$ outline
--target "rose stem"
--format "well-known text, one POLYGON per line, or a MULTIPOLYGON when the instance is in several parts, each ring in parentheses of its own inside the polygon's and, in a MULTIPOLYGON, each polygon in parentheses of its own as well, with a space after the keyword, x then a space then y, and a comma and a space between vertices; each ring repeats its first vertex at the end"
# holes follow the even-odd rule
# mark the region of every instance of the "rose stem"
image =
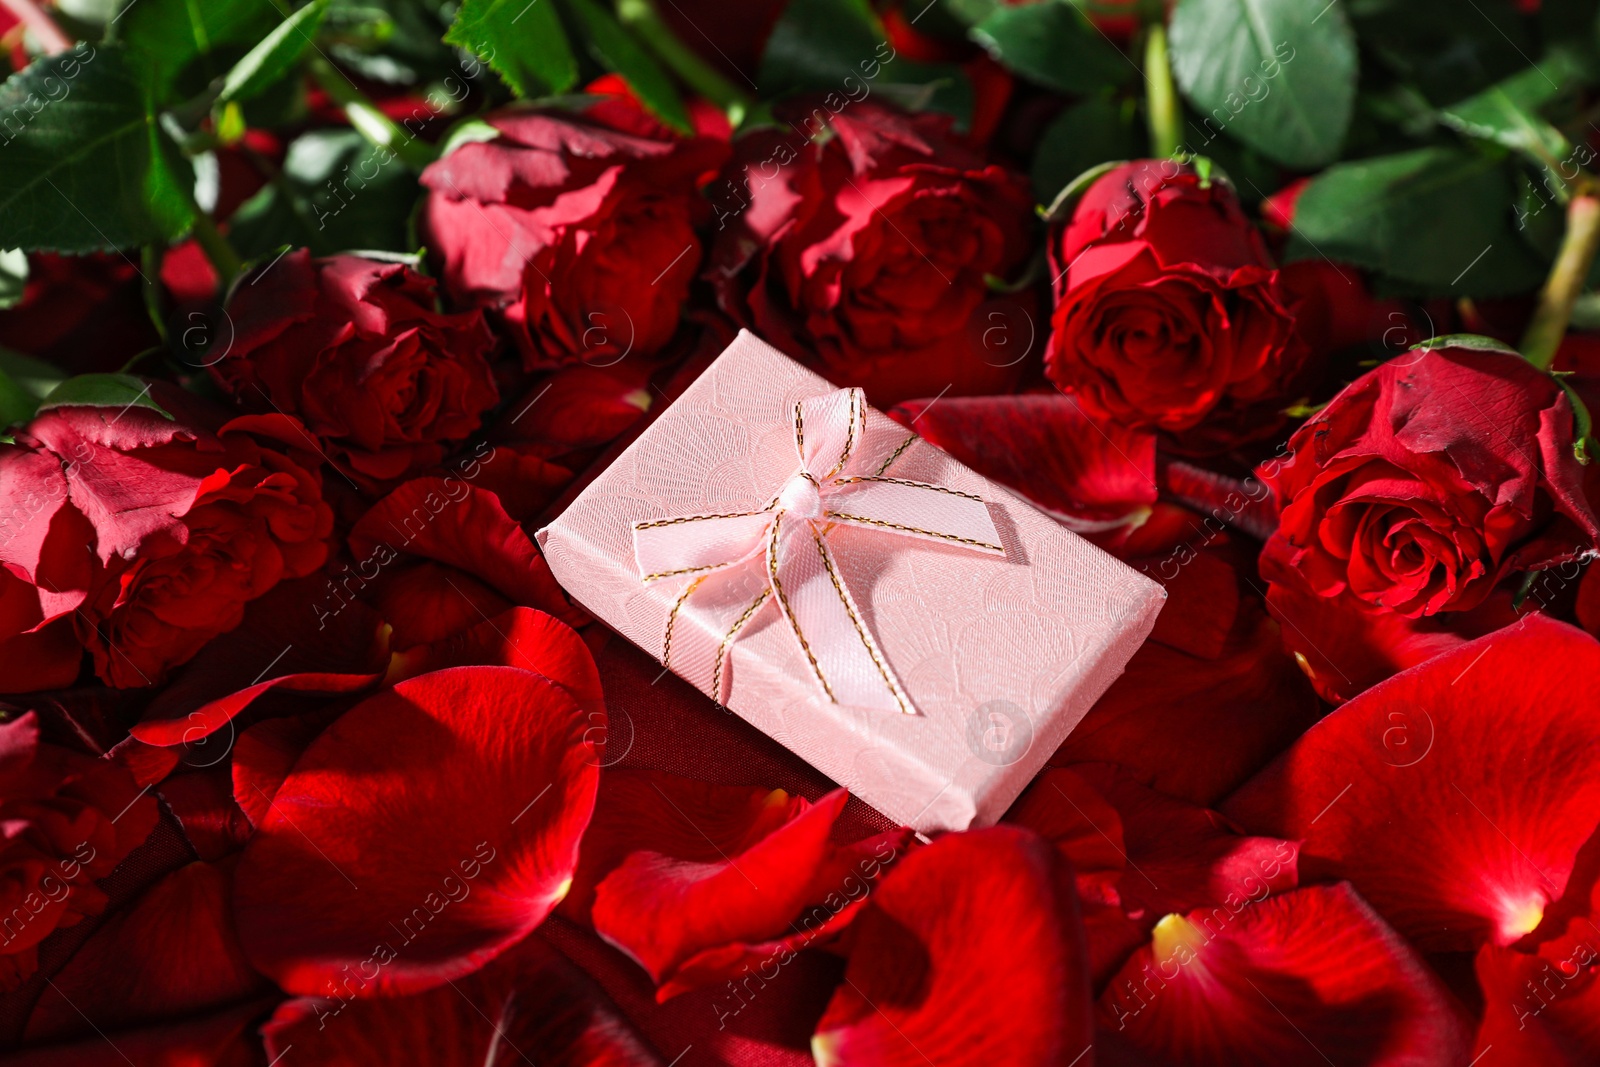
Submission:
POLYGON ((1163 23, 1157 19, 1147 27, 1144 60, 1147 113, 1152 157, 1167 158, 1177 155, 1181 142, 1179 135, 1179 106, 1169 60, 1167 30, 1163 23))
POLYGON ((1567 208, 1566 230, 1556 259, 1539 297, 1536 309, 1521 342, 1520 350, 1526 359, 1541 369, 1549 369, 1569 324, 1574 306, 1583 289, 1591 266, 1600 248, 1600 186, 1587 183, 1575 190, 1567 208))
POLYGON ((731 123, 737 127, 749 113, 755 103, 751 97, 681 42, 666 24, 649 0, 619 0, 617 11, 619 20, 638 34, 650 51, 676 74, 695 92, 716 104, 726 112, 731 123))
POLYGON ((199 208, 194 207, 193 237, 219 276, 221 288, 225 291, 231 281, 241 269, 242 263, 238 254, 217 228, 211 217, 199 208))
POLYGON ((420 171, 437 158, 437 149, 408 133, 386 115, 340 71, 330 62, 319 55, 309 59, 309 68, 314 78, 333 101, 342 107, 351 126, 375 146, 390 150, 411 169, 420 171))
POLYGON ((12 11, 33 34, 46 54, 52 55, 68 50, 73 46, 73 42, 41 8, 32 0, 0 0, 0 4, 12 11))

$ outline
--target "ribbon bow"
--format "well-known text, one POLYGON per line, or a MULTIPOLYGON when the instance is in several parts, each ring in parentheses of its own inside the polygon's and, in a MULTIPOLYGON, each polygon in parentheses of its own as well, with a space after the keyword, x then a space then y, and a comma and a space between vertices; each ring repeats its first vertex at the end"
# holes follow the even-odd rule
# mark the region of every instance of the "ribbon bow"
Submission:
POLYGON ((943 486, 889 477, 884 473, 915 438, 915 434, 875 466, 856 454, 866 429, 866 406, 860 389, 847 389, 799 401, 793 409, 793 436, 799 467, 760 511, 653 518, 632 525, 636 562, 645 583, 690 578, 669 614, 661 660, 672 667, 673 631, 681 613, 698 612, 701 629, 724 634, 710 657, 710 696, 722 703, 723 664, 737 635, 767 604, 776 604, 822 689, 832 703, 915 714, 915 709, 871 633, 828 544, 826 535, 837 526, 851 526, 885 535, 917 538, 1000 556, 1005 553, 984 501, 978 496, 943 486))

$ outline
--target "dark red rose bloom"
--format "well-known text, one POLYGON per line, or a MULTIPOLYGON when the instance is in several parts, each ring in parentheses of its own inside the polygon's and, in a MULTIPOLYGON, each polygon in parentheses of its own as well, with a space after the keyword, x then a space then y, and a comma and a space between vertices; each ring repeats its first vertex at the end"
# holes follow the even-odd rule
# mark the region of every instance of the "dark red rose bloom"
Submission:
POLYGON ((140 790, 127 770, 119 764, 40 742, 36 715, 31 712, 0 726, 0 886, 0 990, 10 990, 35 971, 38 943, 53 931, 102 912, 107 896, 95 885, 150 834, 157 820, 156 802, 140 790))
POLYGON ((1030 252, 1033 202, 1024 178, 984 160, 951 135, 948 119, 930 114, 910 115, 867 101, 855 103, 837 93, 777 109, 786 125, 759 131, 737 142, 733 176, 711 187, 720 229, 712 274, 724 310, 792 355, 810 355, 821 372, 840 384, 861 385, 879 406, 948 389, 957 394, 1004 391, 1016 382, 1027 340, 986 346, 987 311, 995 310, 1008 325, 1032 304, 1024 295, 992 302, 991 279, 1014 276, 1030 252))
POLYGON ((1573 409, 1561 386, 1513 352, 1485 339, 1438 339, 1386 363, 1349 386, 1290 438, 1290 458, 1268 476, 1282 508, 1280 523, 1262 558, 1275 585, 1299 579, 1322 598, 1351 594, 1366 605, 1413 618, 1476 607, 1508 572, 1540 569, 1593 550, 1600 528, 1582 492, 1582 469, 1573 454, 1573 409))
POLYGON ((346 255, 313 260, 307 250, 296 250, 237 288, 228 310, 237 335, 226 355, 211 368, 218 381, 249 409, 296 414, 323 443, 333 461, 355 478, 368 483, 393 480, 439 461, 447 443, 461 441, 478 428, 482 413, 499 400, 487 360, 495 341, 480 311, 446 315, 435 310, 434 283, 402 264, 346 255))
POLYGON ((333 516, 322 499, 315 464, 290 452, 296 440, 308 440, 301 425, 282 415, 241 418, 228 423, 183 391, 156 382, 148 393, 163 409, 66 406, 47 410, 18 432, 15 445, 0 446, 0 488, 12 506, 0 528, 0 661, 6 690, 18 691, 65 686, 75 680, 83 649, 90 651, 96 675, 120 689, 158 684, 171 668, 188 660, 211 638, 240 624, 245 605, 286 578, 305 576, 323 565, 333 516))
POLYGON ((1155 427, 1175 435, 1188 450, 1217 451, 1243 440, 1268 435, 1284 421, 1277 411, 1291 396, 1307 366, 1308 350, 1293 333, 1290 300, 1260 235, 1246 219, 1230 186, 1168 161, 1146 160, 1120 165, 1094 182, 1079 201, 1069 221, 1054 234, 1049 247, 1055 299, 1051 338, 1045 355, 1047 375, 1059 386, 1076 394, 1092 414, 1128 425, 1155 427))
POLYGON ((713 138, 656 138, 610 128, 592 117, 508 111, 486 120, 500 133, 496 139, 465 144, 425 170, 420 180, 429 191, 420 223, 426 242, 441 258, 446 288, 457 301, 494 310, 530 370, 585 360, 607 366, 629 353, 652 355, 672 338, 703 252, 694 225, 707 211, 696 192, 697 182, 722 164, 727 144, 713 138))

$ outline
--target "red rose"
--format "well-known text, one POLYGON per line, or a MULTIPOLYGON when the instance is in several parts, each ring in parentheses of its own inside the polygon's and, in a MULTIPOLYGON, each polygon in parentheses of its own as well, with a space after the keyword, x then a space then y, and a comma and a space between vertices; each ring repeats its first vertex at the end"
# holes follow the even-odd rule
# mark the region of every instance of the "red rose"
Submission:
POLYGON ((1060 388, 1074 392, 1093 414, 1132 426, 1150 426, 1172 433, 1190 451, 1219 451, 1246 439, 1270 435, 1283 421, 1277 410, 1289 398, 1306 363, 1307 350, 1295 337, 1287 298, 1260 234, 1247 221, 1230 187, 1166 160, 1144 160, 1118 166, 1092 184, 1050 244, 1055 303, 1051 338, 1045 356, 1047 374, 1060 388))
POLYGON ((17 444, 0 447, 0 484, 12 506, 0 528, 0 676, 9 692, 69 685, 76 676, 83 649, 90 651, 98 677, 121 689, 156 684, 213 637, 240 624, 245 604, 286 578, 308 575, 324 563, 333 520, 314 471, 283 450, 264 446, 246 431, 293 444, 307 438, 299 424, 282 415, 238 419, 213 431, 220 420, 183 391, 156 382, 149 393, 165 413, 135 404, 125 408, 65 407, 46 410, 17 434, 17 444))
MULTIPOLYGON (((738 141, 734 178, 715 185, 712 198, 720 220, 713 275, 722 305, 732 315, 790 353, 813 353, 821 371, 839 384, 862 385, 879 406, 950 389, 957 394, 1002 391, 1016 383, 1025 343, 1014 339, 1010 349, 986 347, 984 307, 991 297, 991 279, 1012 277, 1029 254, 1033 203, 1024 178, 985 161, 951 136, 948 119, 932 115, 908 115, 868 101, 853 103, 836 93, 817 101, 778 109, 789 125, 757 132, 738 141)), ((1024 296, 993 312, 1008 321, 1030 305, 1024 296)))
POLYGON ((325 445, 331 459, 354 478, 367 483, 391 481, 441 460, 447 443, 461 441, 478 428, 481 414, 499 399, 487 360, 495 341, 480 311, 444 315, 435 310, 434 283, 403 264, 343 255, 315 260, 301 248, 238 287, 229 307, 236 340, 212 370, 220 383, 246 408, 297 415, 325 445))
POLYGON ((705 210, 695 192, 697 180, 719 166, 727 147, 713 138, 667 139, 620 132, 581 116, 523 112, 491 116, 488 121, 500 133, 494 140, 466 143, 425 170, 420 181, 430 190, 420 224, 426 241, 442 258, 445 287, 459 301, 495 310, 530 370, 588 360, 607 366, 629 353, 652 354, 671 340, 702 254, 693 224, 705 210))
POLYGON ((1280 525, 1261 552, 1261 573, 1269 581, 1268 606, 1284 624, 1284 637, 1328 699, 1346 699, 1394 672, 1516 619, 1506 592, 1492 594, 1505 576, 1578 559, 1593 551, 1600 529, 1582 490, 1582 470, 1572 452, 1573 409, 1560 385, 1512 352, 1485 338, 1438 338, 1359 378, 1291 437, 1288 461, 1261 471, 1281 505, 1280 525))
POLYGON ((0 844, 0 990, 11 990, 36 970, 38 943, 58 928, 72 926, 85 917, 100 914, 108 899, 95 882, 111 873, 118 863, 150 834, 157 820, 156 801, 142 792, 122 765, 40 742, 36 715, 30 712, 0 726, 0 822, 5 828, 0 844))

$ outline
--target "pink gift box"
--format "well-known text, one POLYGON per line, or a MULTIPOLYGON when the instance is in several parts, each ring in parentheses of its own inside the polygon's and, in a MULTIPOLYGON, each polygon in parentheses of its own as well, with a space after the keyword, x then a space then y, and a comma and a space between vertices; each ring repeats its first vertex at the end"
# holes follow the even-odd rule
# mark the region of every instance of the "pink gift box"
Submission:
POLYGON ((1163 589, 1024 501, 743 331, 722 356, 537 537, 558 581, 585 608, 756 727, 894 820, 924 832, 993 824, 1117 676, 1148 634, 1165 598, 1163 589), (827 452, 808 475, 796 450, 797 405, 805 406, 811 449, 827 452), (918 494, 902 523, 862 516, 902 514, 885 494, 918 494), (947 534, 925 528, 926 501, 941 508, 947 534), (687 567, 652 564, 664 551, 686 553, 687 567), (781 548, 769 521, 774 510, 794 548, 781 548), (800 481, 823 487, 821 506, 800 481), (838 472, 824 462, 843 444, 838 472), (750 550, 738 565, 713 565, 750 550))

